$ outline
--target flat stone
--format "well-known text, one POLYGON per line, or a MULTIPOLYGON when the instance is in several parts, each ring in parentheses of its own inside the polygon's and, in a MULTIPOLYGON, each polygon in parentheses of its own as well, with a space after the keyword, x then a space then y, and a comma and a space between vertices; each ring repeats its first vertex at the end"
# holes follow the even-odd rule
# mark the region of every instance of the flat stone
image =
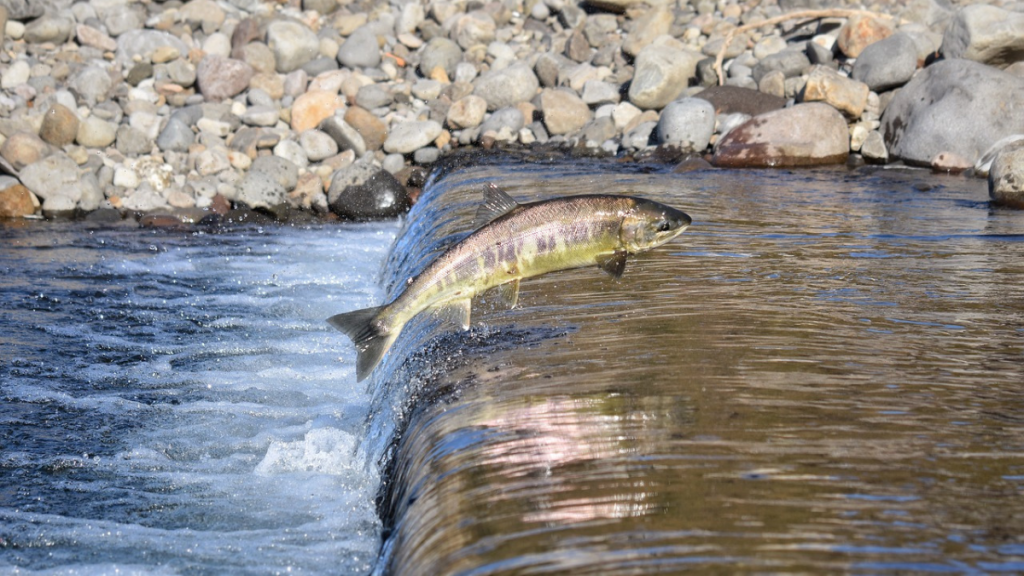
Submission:
POLYGON ((880 93, 905 84, 913 76, 917 69, 917 47, 914 41, 908 34, 896 33, 865 48, 857 59, 851 73, 852 78, 865 84, 870 90, 880 93))
POLYGON ((59 44, 64 42, 70 38, 74 29, 74 19, 51 13, 31 21, 25 26, 24 37, 25 42, 37 44, 48 42, 59 44))
POLYGON ((974 61, 959 59, 939 61, 918 72, 910 82, 897 92, 882 114, 882 130, 890 154, 909 163, 928 166, 936 155, 943 152, 954 153, 973 163, 994 143, 1005 137, 1021 132, 1024 121, 1024 79, 974 61))
POLYGON ((417 149, 426 146, 439 136, 443 128, 440 123, 432 120, 412 121, 399 122, 393 126, 383 145, 384 150, 389 153, 409 154, 417 149))
POLYGON ((870 90, 867 84, 842 76, 830 68, 818 65, 814 67, 808 76, 802 97, 803 102, 823 102, 835 108, 851 118, 858 118, 863 114, 870 90))
POLYGON ((543 90, 540 96, 540 109, 542 113, 545 126, 550 134, 571 134, 581 129, 593 118, 593 114, 588 105, 578 96, 573 92, 565 90, 548 88, 543 90))
POLYGON ((945 57, 949 59, 962 58, 1004 68, 1015 62, 1024 61, 1024 13, 1011 11, 987 4, 972 4, 959 10, 944 33, 941 50, 945 57))
POLYGON ((93 47, 103 51, 114 52, 117 48, 117 43, 113 38, 104 32, 94 27, 81 23, 76 25, 75 30, 76 39, 80 45, 93 47))
POLYGON ((742 125, 734 129, 718 142, 712 164, 721 167, 787 167, 845 163, 849 153, 849 135, 846 122, 842 115, 832 107, 821 103, 806 103, 756 116, 742 125))
POLYGON ((365 140, 359 132, 342 118, 336 115, 327 118, 319 125, 319 129, 335 143, 336 149, 345 150, 352 150, 358 158, 367 152, 365 140))

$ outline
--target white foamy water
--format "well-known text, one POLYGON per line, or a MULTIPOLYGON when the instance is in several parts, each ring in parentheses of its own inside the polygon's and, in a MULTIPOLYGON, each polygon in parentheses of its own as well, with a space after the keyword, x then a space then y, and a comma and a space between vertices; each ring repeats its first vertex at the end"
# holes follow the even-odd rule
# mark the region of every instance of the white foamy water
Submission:
POLYGON ((379 476, 360 453, 370 394, 354 377, 354 348, 323 321, 332 314, 378 303, 377 272, 398 226, 383 224, 309 229, 277 228, 192 236, 177 232, 81 230, 56 234, 6 230, 0 266, 6 273, 0 285, 0 351, 0 570, 65 574, 162 573, 366 573, 371 569, 380 545, 380 527, 374 506, 379 476))

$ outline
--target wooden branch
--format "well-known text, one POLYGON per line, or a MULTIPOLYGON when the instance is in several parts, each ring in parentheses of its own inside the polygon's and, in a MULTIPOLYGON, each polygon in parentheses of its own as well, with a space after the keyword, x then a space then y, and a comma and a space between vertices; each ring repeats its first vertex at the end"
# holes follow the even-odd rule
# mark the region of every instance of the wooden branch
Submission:
POLYGON ((733 38, 738 34, 766 26, 772 26, 789 20, 800 19, 814 20, 825 18, 850 18, 856 16, 867 16, 894 19, 894 16, 864 10, 844 9, 817 9, 798 11, 767 19, 763 21, 751 23, 734 28, 725 36, 724 44, 717 54, 715 59, 714 68, 719 80, 719 85, 725 85, 725 75, 722 68, 725 53, 733 38))

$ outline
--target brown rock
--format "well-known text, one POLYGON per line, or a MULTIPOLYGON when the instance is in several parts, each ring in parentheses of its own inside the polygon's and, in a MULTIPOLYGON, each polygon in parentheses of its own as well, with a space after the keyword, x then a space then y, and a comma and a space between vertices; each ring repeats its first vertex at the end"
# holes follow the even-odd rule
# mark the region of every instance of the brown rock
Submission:
POLYGON ((25 132, 19 132, 10 136, 0 148, 0 155, 12 165, 15 169, 19 170, 44 158, 50 151, 50 147, 43 140, 33 133, 25 132))
POLYGON ((939 172, 944 172, 956 174, 973 167, 973 162, 965 158, 954 152, 945 151, 937 154, 932 158, 930 164, 932 169, 939 172))
POLYGON ((20 184, 16 184, 0 191, 0 218, 19 218, 34 214, 38 205, 38 202, 27 188, 20 184))
POLYGON ((830 105, 839 110, 851 118, 857 118, 861 116, 867 103, 869 88, 865 83, 842 76, 830 68, 818 65, 814 67, 808 76, 803 95, 803 101, 808 102, 820 101, 830 105))
POLYGON ((347 109, 344 116, 345 122, 354 128, 362 137, 367 150, 369 151, 381 149, 387 136, 387 129, 385 124, 372 113, 364 109, 357 106, 352 106, 347 109))
POLYGON ((105 33, 98 29, 85 24, 77 24, 76 29, 76 37, 80 45, 88 46, 106 51, 114 51, 118 48, 115 40, 105 33))
POLYGON ((718 144, 712 163, 720 167, 789 167, 845 163, 849 153, 849 134, 845 120, 839 112, 830 106, 822 103, 805 103, 757 116, 729 132, 718 144))
POLYGON ((258 21, 251 17, 249 18, 244 18, 235 28, 231 36, 232 55, 237 58, 240 56, 235 52, 248 44, 248 43, 261 37, 260 28, 258 21))
POLYGON ((873 43, 888 37, 893 34, 893 28, 886 20, 865 16, 856 16, 849 19, 840 30, 837 42, 840 49, 847 57, 854 58, 860 55, 864 48, 873 43))
POLYGON ((726 85, 710 87, 700 92, 695 97, 710 101, 715 108, 716 114, 724 114, 741 113, 756 116, 772 111, 781 109, 786 103, 786 99, 781 97, 762 93, 752 89, 726 85))
POLYGON ((208 55, 201 60, 197 68, 197 82, 200 91, 207 100, 218 101, 233 97, 247 88, 254 73, 253 68, 248 64, 239 60, 208 55))
POLYGON ((63 105, 54 103, 44 115, 39 135, 44 141, 55 146, 63 146, 74 141, 78 133, 79 121, 75 113, 63 105))
POLYGON ((282 77, 274 71, 269 73, 257 73, 251 79, 249 85, 250 89, 260 89, 266 92, 273 100, 280 100, 284 95, 284 82, 282 77))
POLYGON ((579 130, 594 116, 584 101, 574 93, 566 90, 552 89, 544 89, 541 94, 540 101, 545 126, 550 134, 570 134, 579 130))
POLYGON ((334 114, 336 110, 344 108, 344 100, 338 94, 320 90, 312 90, 296 98, 291 110, 291 128, 297 132, 301 132, 318 126, 320 122, 334 114))

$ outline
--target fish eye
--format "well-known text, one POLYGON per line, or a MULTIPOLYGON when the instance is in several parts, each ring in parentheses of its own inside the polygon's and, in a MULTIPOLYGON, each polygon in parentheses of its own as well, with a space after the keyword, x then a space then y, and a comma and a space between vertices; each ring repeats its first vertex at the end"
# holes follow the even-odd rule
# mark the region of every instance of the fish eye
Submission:
POLYGON ((671 225, 669 221, 665 220, 663 220, 660 224, 658 228, 658 232, 667 232, 671 230, 671 225))

